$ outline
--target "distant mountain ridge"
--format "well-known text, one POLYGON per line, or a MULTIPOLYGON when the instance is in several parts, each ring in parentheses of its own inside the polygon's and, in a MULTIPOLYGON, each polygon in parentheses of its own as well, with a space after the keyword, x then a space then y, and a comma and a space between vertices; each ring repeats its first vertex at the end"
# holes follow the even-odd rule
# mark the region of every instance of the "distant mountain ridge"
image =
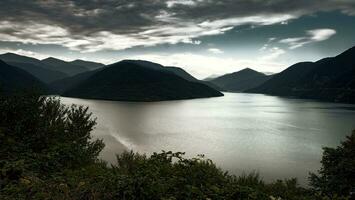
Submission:
POLYGON ((0 59, 5 62, 12 62, 23 63, 27 63, 31 64, 45 68, 47 67, 49 66, 47 66, 39 60, 35 58, 30 57, 16 54, 12 53, 5 53, 0 55, 0 59))
POLYGON ((99 68, 95 70, 85 72, 72 76, 61 79, 50 83, 49 86, 54 89, 57 93, 58 94, 62 94, 66 91, 75 87, 81 83, 85 81, 90 77, 99 71, 105 68, 103 67, 104 68, 99 68))
POLYGON ((242 92, 256 87, 262 84, 266 81, 270 79, 272 77, 256 71, 249 68, 245 68, 245 69, 232 73, 223 75, 209 80, 209 82, 213 83, 219 87, 224 91, 231 92, 242 92))
POLYGON ((139 61, 126 60, 110 65, 99 71, 91 75, 85 80, 69 90, 64 92, 64 96, 94 99, 116 100, 123 101, 153 101, 174 100, 223 96, 223 94, 213 89, 202 83, 189 81, 170 71, 172 69, 166 68, 161 65, 146 61, 139 61))
MULTIPOLYGON (((219 90, 219 88, 211 83, 203 81, 198 80, 183 69, 178 67, 168 66, 164 66, 157 63, 152 62, 143 60, 124 60, 120 62, 123 62, 131 64, 136 64, 142 67, 144 67, 150 69, 163 71, 167 72, 172 73, 188 81, 201 83, 213 88, 214 89, 219 90)), ((62 93, 76 86, 80 83, 84 81, 97 72, 105 68, 103 67, 93 71, 86 72, 62 79, 54 82, 50 84, 51 86, 52 87, 56 89, 59 93, 62 93)))
POLYGON ((273 76, 273 78, 256 88, 248 90, 247 92, 269 94, 271 95, 286 96, 301 98, 318 99, 318 100, 348 103, 355 103, 355 46, 337 56, 329 58, 325 58, 315 62, 304 62, 293 65, 280 73, 273 76))
MULTIPOLYGON (((168 67, 152 62, 141 60, 124 60, 115 64, 108 66, 98 63, 80 60, 69 62, 51 57, 43 60, 8 53, 0 56, 5 58, 7 62, 12 63, 22 68, 47 83, 53 89, 55 94, 61 94, 67 96, 76 96, 84 98, 135 101, 151 101, 172 100, 198 98, 209 97, 224 96, 220 92, 210 87, 205 83, 195 78, 181 68, 175 67, 168 67)), ((6 84, 11 88, 16 89, 16 84, 6 84)), ((8 65, 16 71, 17 67, 8 65)))
POLYGON ((57 80, 62 79, 68 76, 67 74, 61 72, 48 69, 44 68, 43 67, 28 63, 12 62, 7 62, 9 65, 17 67, 22 69, 26 71, 45 83, 49 83, 57 80))
MULTIPOLYGON (((32 82, 43 87, 44 82, 55 88, 58 94, 88 98, 135 101, 154 101, 208 97, 224 95, 217 91, 260 93, 281 96, 314 99, 334 102, 355 103, 355 46, 337 56, 320 60, 316 62, 303 62, 295 64, 280 73, 269 76, 248 68, 243 70, 215 78, 207 82, 198 80, 181 68, 175 67, 168 67, 152 62, 141 60, 125 60, 108 66, 98 63, 80 60, 68 62, 54 58, 49 58, 42 60, 10 53, 0 55, 3 67, 2 84, 11 89, 11 83, 15 89, 22 84, 20 79, 12 78, 8 79, 4 78, 4 73, 15 74, 8 67, 13 67, 24 80, 37 80, 32 82), (27 75, 22 74, 24 69, 27 75), (10 80, 18 80, 18 83, 10 80)), ((25 81, 29 86, 31 81, 25 81)))
POLYGON ((71 76, 88 71, 89 71, 89 68, 78 65, 70 64, 72 63, 68 62, 58 59, 51 57, 41 60, 44 64, 46 64, 49 69, 62 72, 67 74, 71 76))
POLYGON ((104 67, 105 65, 100 63, 88 61, 80 60, 76 60, 69 62, 54 58, 51 57, 43 60, 39 60, 35 58, 19 55, 12 53, 6 53, 1 55, 0 54, 0 59, 13 66, 23 69, 42 81, 48 84, 56 81, 62 79, 92 70, 95 70, 104 67))
POLYGON ((31 57, 23 56, 11 53, 0 54, 0 59, 12 66, 14 66, 22 69, 26 71, 45 83, 49 83, 66 77, 69 76, 65 73, 49 69, 48 70, 49 67, 41 61, 37 59, 31 57))
POLYGON ((19 68, 9 65, 1 60, 0 61, 0 90, 1 92, 10 93, 14 92, 28 89, 32 89, 41 90, 41 92, 47 92, 48 90, 47 86, 39 80, 27 72, 19 68))
POLYGON ((105 65, 101 63, 94 62, 88 61, 78 59, 70 62, 69 63, 73 65, 78 66, 84 67, 90 70, 96 70, 96 69, 104 67, 105 65))

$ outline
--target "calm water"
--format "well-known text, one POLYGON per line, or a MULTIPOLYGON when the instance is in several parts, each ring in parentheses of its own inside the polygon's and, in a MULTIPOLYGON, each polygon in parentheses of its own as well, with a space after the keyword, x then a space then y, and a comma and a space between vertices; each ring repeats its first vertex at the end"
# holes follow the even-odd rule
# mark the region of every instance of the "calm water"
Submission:
POLYGON ((204 154, 222 168, 236 174, 240 174, 243 172, 258 171, 266 181, 293 177, 297 177, 301 183, 305 185, 309 171, 316 171, 319 167, 323 146, 337 146, 341 140, 355 128, 355 106, 342 104, 324 103, 305 100, 290 99, 254 94, 238 94, 226 93, 224 97, 192 100, 146 103, 135 103, 77 99, 71 98, 61 98, 65 104, 87 105, 97 118, 98 124, 94 132, 95 137, 104 139, 106 146, 102 154, 102 158, 110 162, 114 162, 114 154, 127 150, 131 150, 144 153, 160 152, 161 150, 184 151, 189 157, 204 154))

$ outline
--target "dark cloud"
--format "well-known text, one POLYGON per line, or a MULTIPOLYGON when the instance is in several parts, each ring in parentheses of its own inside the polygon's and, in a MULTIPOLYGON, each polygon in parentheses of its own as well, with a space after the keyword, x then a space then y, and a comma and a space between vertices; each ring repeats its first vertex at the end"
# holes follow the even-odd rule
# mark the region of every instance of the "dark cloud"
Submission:
POLYGON ((95 50, 108 49, 108 39, 118 41, 112 49, 122 49, 142 45, 154 45, 162 43, 175 43, 179 42, 194 43, 193 39, 205 35, 221 34, 235 26, 246 24, 252 24, 261 25, 277 23, 304 15, 320 11, 339 10, 348 14, 355 14, 355 1, 350 0, 241 0, 131 0, 10 0, 0 0, 0 40, 11 41, 22 41, 33 43, 61 44, 72 49, 83 50, 93 49, 95 50), (36 28, 38 30, 30 30, 36 28))

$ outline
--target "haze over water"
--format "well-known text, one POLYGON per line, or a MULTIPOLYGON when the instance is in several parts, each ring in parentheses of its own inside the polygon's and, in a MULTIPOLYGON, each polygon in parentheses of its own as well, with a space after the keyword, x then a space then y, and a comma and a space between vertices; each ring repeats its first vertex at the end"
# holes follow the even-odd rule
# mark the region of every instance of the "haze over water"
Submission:
POLYGON ((89 106, 98 123, 93 133, 95 137, 104 139, 106 146, 101 156, 104 160, 115 162, 115 153, 119 153, 125 150, 131 150, 149 154, 163 150, 183 151, 190 157, 203 154, 222 168, 238 175, 244 172, 258 171, 265 181, 279 179, 297 177, 303 185, 307 182, 308 172, 319 169, 323 146, 336 147, 355 127, 355 105, 338 104, 296 99, 291 99, 255 94, 231 93, 225 93, 225 97, 177 101, 173 101, 146 103, 137 103, 91 100, 68 98, 61 97, 63 103, 89 106))

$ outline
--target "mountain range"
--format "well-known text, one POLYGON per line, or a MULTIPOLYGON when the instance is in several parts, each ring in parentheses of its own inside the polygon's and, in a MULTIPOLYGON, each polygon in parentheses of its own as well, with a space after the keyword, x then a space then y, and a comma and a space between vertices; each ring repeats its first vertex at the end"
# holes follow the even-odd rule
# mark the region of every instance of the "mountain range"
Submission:
POLYGON ((50 58, 42 60, 10 53, 0 55, 0 59, 7 63, 1 62, 3 72, 0 77, 0 84, 9 89, 13 83, 13 88, 22 88, 22 86, 30 86, 31 82, 44 87, 50 88, 57 94, 74 97, 98 99, 133 101, 157 101, 222 96, 219 91, 256 93, 281 96, 312 99, 335 102, 355 103, 355 46, 337 56, 323 59, 315 62, 303 62, 295 64, 277 74, 267 75, 248 68, 232 73, 202 81, 197 79, 181 68, 166 66, 143 60, 124 60, 108 66, 98 63, 79 60, 68 62, 54 58, 50 58))
MULTIPOLYGON (((92 99, 118 100, 121 101, 152 101, 173 100, 223 96, 223 94, 218 91, 213 89, 202 83, 187 80, 185 78, 189 77, 185 71, 175 68, 167 67, 154 63, 146 61, 125 60, 120 62, 110 65, 99 71, 93 74, 85 74, 84 80, 67 90, 61 95, 65 96, 92 99), (178 72, 185 76, 176 75, 178 72)), ((83 76, 80 77, 76 76, 76 78, 83 78, 83 76)))
POLYGON ((48 68, 52 70, 61 72, 71 76, 88 71, 89 71, 89 68, 79 65, 75 65, 69 62, 68 62, 58 59, 51 57, 50 57, 40 61, 45 64, 48 68))
POLYGON ((273 76, 268 76, 262 73, 256 71, 249 68, 248 68, 243 69, 243 70, 236 72, 210 79, 209 80, 208 82, 212 83, 219 87, 222 91, 231 92, 243 92, 250 89, 254 88, 262 84, 271 78, 273 76))
POLYGON ((79 60, 76 60, 69 62, 71 65, 80 66, 90 70, 94 70, 104 67, 105 65, 101 63, 94 62, 82 60, 77 59, 79 60))
POLYGON ((1 92, 10 93, 15 92, 19 90, 33 89, 38 91, 47 92, 47 86, 42 82, 24 70, 21 69, 10 65, 0 60, 0 88, 1 92))
POLYGON ((333 102, 355 103, 355 46, 337 56, 328 58, 325 58, 315 62, 306 62, 298 63, 275 75, 269 80, 257 87, 249 90, 246 92, 256 93, 302 98, 314 99, 333 102))
POLYGON ((30 57, 19 55, 12 53, 6 53, 0 55, 0 59, 5 62, 11 65, 22 69, 26 71, 47 84, 52 82, 58 80, 81 73, 88 71, 97 69, 105 66, 104 64, 80 60, 76 60, 71 62, 67 62, 59 59, 53 58, 49 58, 42 60, 37 59, 30 57))
MULTIPOLYGON (((42 60, 34 59, 34 58, 9 53, 0 55, 0 59, 4 59, 8 63, 13 64, 8 66, 15 70, 25 70, 28 76, 35 80, 43 86, 44 85, 41 81, 47 83, 48 88, 51 88, 52 93, 58 94, 66 96, 96 99, 135 101, 151 101, 172 100, 223 96, 223 94, 200 81, 195 78, 182 69, 177 67, 166 67, 159 64, 147 61, 137 60, 125 60, 108 66, 98 63, 79 60, 68 62, 54 58, 49 58, 42 60)), ((26 88, 24 87, 18 87, 15 83, 13 89, 26 88)), ((17 78, 13 72, 14 78, 20 82, 21 78, 17 78)), ((11 86, 9 81, 6 86, 11 86)), ((7 77, 13 77, 10 73, 7 77)), ((33 84, 24 84, 28 86, 33 84)))

